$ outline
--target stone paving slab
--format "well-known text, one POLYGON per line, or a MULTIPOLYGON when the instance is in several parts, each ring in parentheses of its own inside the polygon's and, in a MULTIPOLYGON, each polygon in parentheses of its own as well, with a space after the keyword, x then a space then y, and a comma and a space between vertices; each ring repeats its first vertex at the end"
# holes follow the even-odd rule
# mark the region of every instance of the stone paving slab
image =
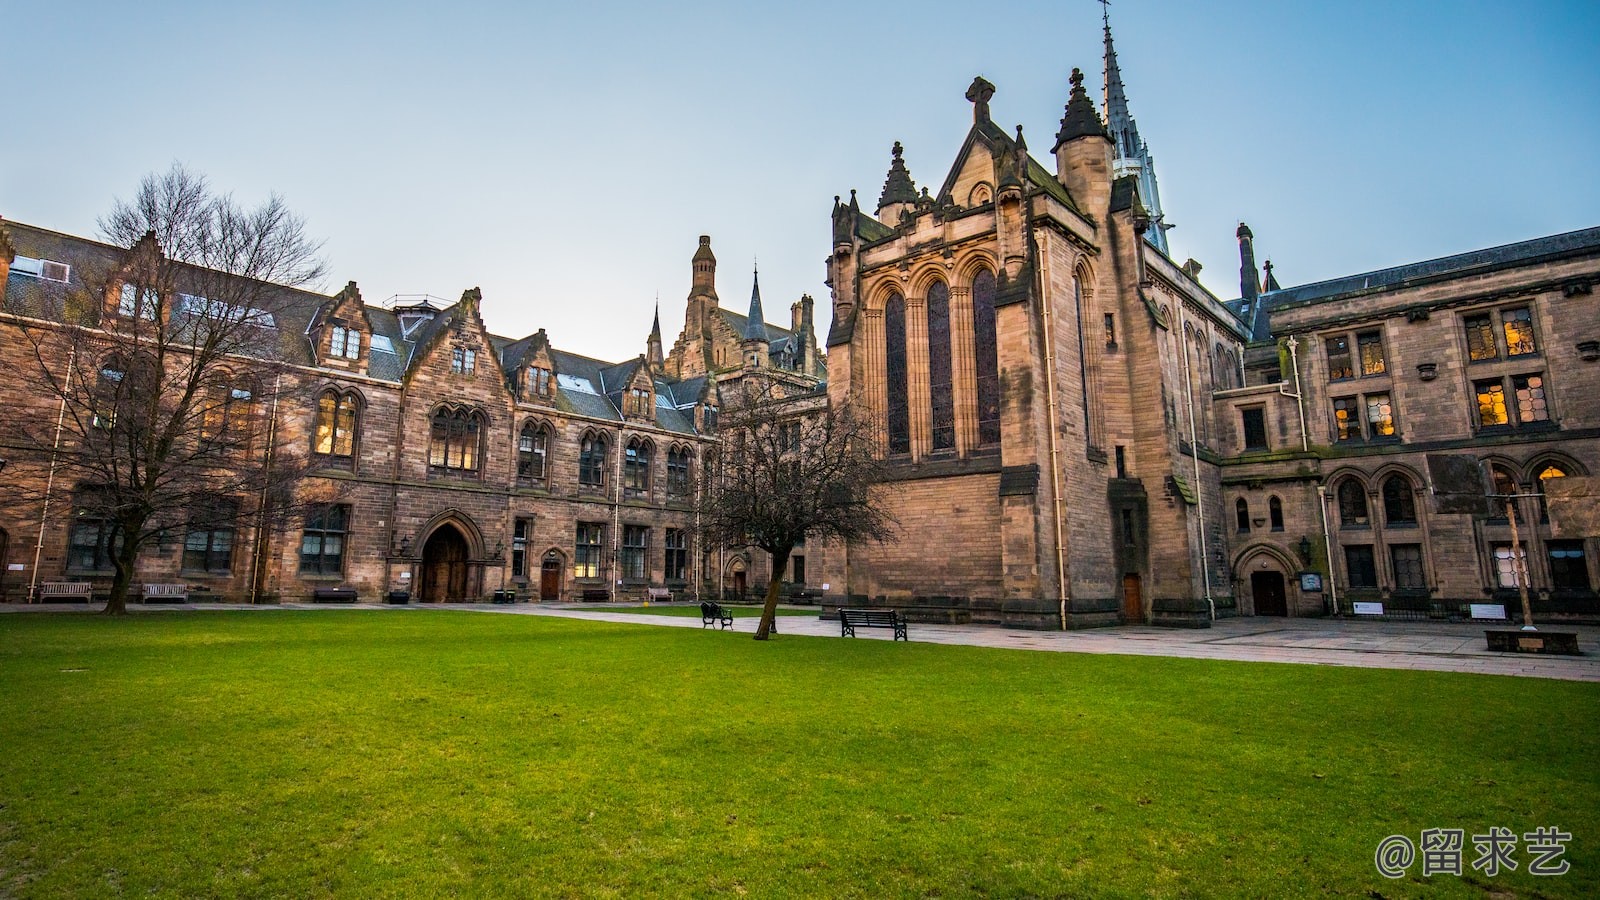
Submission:
MULTIPOLYGON (((910 623, 907 636, 914 642, 1058 652, 1070 652, 1456 672, 1600 682, 1600 628, 1589 626, 1546 626, 1576 631, 1585 656, 1569 657, 1488 652, 1480 623, 1354 621, 1314 619, 1268 619, 1243 617, 1220 620, 1210 629, 1173 629, 1133 626, 1062 632, 1018 630, 995 626, 910 623)), ((371 604, 292 604, 253 606, 218 604, 129 605, 134 614, 177 613, 190 610, 268 611, 285 609, 423 613, 440 609, 561 617, 658 627, 703 628, 698 616, 657 615, 639 612, 584 611, 574 608, 585 604, 520 604, 474 604, 383 606, 371 604)), ((796 636, 840 638, 837 620, 787 615, 780 620, 778 639, 796 636)), ((98 604, 0 604, 0 612, 98 612, 98 604)), ((737 617, 730 631, 753 635, 759 620, 754 617, 737 617)), ((893 640, 886 630, 864 629, 857 640, 893 640)))

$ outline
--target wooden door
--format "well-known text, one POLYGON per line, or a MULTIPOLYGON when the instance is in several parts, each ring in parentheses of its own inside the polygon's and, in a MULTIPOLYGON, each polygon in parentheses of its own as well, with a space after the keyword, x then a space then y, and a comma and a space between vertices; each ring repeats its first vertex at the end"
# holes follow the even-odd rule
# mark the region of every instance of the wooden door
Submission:
POLYGON ((423 590, 421 600, 425 602, 458 602, 467 599, 467 544, 459 531, 447 525, 440 528, 429 538, 424 548, 422 580, 423 590))
POLYGON ((1139 575, 1125 575, 1123 579, 1123 601, 1122 612, 1124 621, 1130 623, 1143 622, 1144 616, 1141 581, 1139 575))
POLYGON ((744 599, 746 595, 747 585, 746 573, 743 569, 733 572, 733 589, 734 595, 740 599, 744 599))
POLYGON ((553 554, 545 556, 541 566, 540 595, 541 601, 554 601, 559 599, 562 570, 562 564, 560 558, 553 554))
POLYGON ((1283 573, 1275 572, 1252 572, 1251 577, 1251 587, 1256 616, 1287 616, 1286 588, 1283 573))

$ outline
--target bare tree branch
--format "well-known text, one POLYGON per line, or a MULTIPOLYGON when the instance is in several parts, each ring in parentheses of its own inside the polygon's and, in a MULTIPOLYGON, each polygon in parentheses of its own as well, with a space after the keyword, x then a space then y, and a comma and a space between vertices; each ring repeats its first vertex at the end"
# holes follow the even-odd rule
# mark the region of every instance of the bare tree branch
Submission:
POLYGON ((700 495, 700 522, 707 544, 759 547, 771 556, 772 570, 757 639, 765 640, 771 630, 782 575, 793 549, 807 539, 848 542, 890 540, 897 526, 884 505, 869 502, 869 489, 884 482, 885 469, 876 449, 876 428, 853 409, 829 406, 823 394, 786 395, 783 383, 745 378, 736 398, 726 398, 722 422, 724 439, 700 495))

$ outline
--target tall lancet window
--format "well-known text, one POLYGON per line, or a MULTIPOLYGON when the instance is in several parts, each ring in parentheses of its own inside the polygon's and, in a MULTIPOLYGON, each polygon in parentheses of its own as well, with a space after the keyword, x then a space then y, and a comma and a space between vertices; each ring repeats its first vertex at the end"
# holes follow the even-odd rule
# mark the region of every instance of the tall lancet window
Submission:
POLYGON ((937 282, 930 287, 927 300, 929 369, 932 433, 932 450, 954 449, 955 445, 955 429, 953 397, 949 305, 950 297, 948 287, 942 282, 937 282))
POLYGON ((1000 442, 1000 397, 997 356, 995 299, 996 283, 994 274, 986 270, 978 273, 972 285, 975 355, 978 440, 980 444, 995 444, 1000 442))
POLYGON ((906 339, 906 320, 904 299, 898 294, 892 294, 886 303, 884 315, 886 384, 887 388, 888 449, 891 454, 910 453, 906 339))

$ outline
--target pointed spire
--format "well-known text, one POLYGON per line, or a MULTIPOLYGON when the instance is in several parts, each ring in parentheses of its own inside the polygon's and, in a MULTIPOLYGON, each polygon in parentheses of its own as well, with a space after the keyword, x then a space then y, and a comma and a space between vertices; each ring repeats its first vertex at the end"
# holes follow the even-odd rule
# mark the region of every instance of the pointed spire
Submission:
POLYGON ((645 359, 653 372, 661 371, 664 364, 663 342, 661 335, 659 316, 659 291, 656 298, 654 319, 651 332, 647 340, 647 351, 645 355, 645 359))
POLYGON ((879 210, 894 203, 914 203, 917 198, 916 188, 902 157, 903 149, 901 142, 897 141, 892 146, 892 161, 878 205, 879 210))
POLYGON ((1109 21, 1109 11, 1107 5, 1103 12, 1104 58, 1104 111, 1116 148, 1116 157, 1120 159, 1137 157, 1141 148, 1137 129, 1129 112, 1126 94, 1115 52, 1109 21))
POLYGON ((1080 69, 1074 68, 1070 77, 1071 90, 1055 145, 1052 149, 1053 152, 1069 141, 1082 137, 1090 136, 1107 137, 1106 130, 1098 115, 1083 86, 1083 75, 1080 69))
POLYGON ((1113 166, 1115 176, 1134 174, 1139 177, 1141 197, 1149 212, 1153 226, 1146 235, 1147 239, 1165 254, 1169 251, 1165 231, 1173 226, 1165 222, 1151 155, 1147 144, 1140 138, 1136 124, 1130 112, 1109 23, 1109 5, 1107 0, 1101 0, 1105 6, 1103 13, 1104 63, 1104 97, 1103 112, 1107 130, 1113 142, 1113 166))
POLYGON ((758 340, 762 342, 768 342, 759 290, 759 272, 757 267, 754 272, 751 299, 744 337, 747 340, 758 340))

